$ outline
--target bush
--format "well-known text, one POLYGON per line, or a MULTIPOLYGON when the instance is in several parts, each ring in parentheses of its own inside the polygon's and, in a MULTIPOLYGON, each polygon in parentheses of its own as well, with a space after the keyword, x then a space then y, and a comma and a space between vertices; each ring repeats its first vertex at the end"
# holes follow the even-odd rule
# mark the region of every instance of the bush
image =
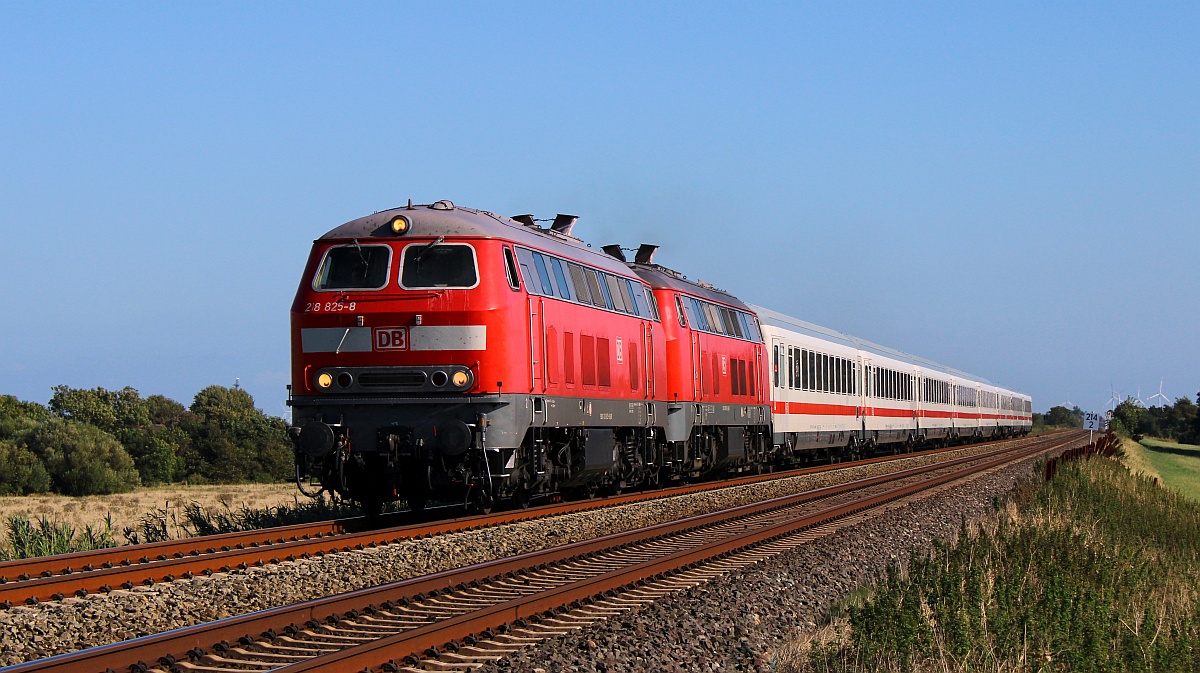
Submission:
POLYGON ((0 439, 0 495, 25 495, 50 491, 51 486, 50 476, 40 459, 25 447, 0 439))
POLYGON ((57 419, 49 419, 28 434, 28 446, 46 467, 57 491, 69 495, 105 494, 129 491, 139 485, 139 477, 132 458, 112 435, 94 426, 57 419))
POLYGON ((0 395, 0 439, 18 439, 26 433, 37 427, 38 424, 51 418, 50 411, 36 403, 19 401, 16 397, 7 395, 0 395))
POLYGON ((215 482, 259 481, 264 482, 284 479, 292 476, 293 464, 292 449, 286 435, 286 424, 280 419, 267 416, 254 407, 253 398, 243 389, 209 386, 197 394, 191 408, 194 417, 180 424, 191 437, 191 445, 186 453, 184 469, 189 473, 198 473, 215 482))

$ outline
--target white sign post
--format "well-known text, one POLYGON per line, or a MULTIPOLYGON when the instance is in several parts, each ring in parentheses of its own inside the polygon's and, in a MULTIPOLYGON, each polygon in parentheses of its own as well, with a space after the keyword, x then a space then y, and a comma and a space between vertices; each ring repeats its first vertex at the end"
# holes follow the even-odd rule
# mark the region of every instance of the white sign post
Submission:
POLYGON ((1089 444, 1092 440, 1092 433, 1095 431, 1101 431, 1104 429, 1105 425, 1104 415, 1093 412, 1085 412, 1084 426, 1083 427, 1089 431, 1089 444))

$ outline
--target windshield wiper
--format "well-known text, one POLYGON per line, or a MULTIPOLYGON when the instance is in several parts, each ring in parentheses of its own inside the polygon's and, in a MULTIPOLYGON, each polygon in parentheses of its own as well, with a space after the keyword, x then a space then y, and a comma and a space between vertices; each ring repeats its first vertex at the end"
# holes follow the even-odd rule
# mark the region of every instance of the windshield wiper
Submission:
POLYGON ((426 253, 427 251, 440 244, 444 241, 444 236, 439 236, 439 237, 419 250, 414 257, 414 261, 420 262, 422 258, 426 253))

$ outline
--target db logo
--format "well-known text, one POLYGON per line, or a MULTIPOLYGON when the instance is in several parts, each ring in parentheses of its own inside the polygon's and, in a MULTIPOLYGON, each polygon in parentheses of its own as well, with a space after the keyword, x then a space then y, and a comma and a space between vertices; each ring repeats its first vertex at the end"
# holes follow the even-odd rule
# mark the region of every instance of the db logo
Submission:
POLYGON ((408 350, 407 335, 407 328, 401 327, 380 327, 373 330, 375 350, 408 350))

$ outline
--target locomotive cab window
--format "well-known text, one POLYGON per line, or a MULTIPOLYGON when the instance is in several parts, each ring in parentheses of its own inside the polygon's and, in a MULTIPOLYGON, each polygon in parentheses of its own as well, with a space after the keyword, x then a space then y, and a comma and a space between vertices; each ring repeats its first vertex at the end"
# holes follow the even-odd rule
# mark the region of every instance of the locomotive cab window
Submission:
POLYGON ((471 245, 440 243, 436 240, 429 243, 418 243, 407 246, 404 250, 403 254, 400 284, 402 288, 410 289, 472 288, 478 285, 478 275, 474 249, 471 245))
POLYGON ((384 245, 361 245, 356 242, 354 244, 332 247, 327 251, 314 280, 313 288, 319 291, 342 290, 381 290, 387 283, 391 252, 391 247, 384 245))

